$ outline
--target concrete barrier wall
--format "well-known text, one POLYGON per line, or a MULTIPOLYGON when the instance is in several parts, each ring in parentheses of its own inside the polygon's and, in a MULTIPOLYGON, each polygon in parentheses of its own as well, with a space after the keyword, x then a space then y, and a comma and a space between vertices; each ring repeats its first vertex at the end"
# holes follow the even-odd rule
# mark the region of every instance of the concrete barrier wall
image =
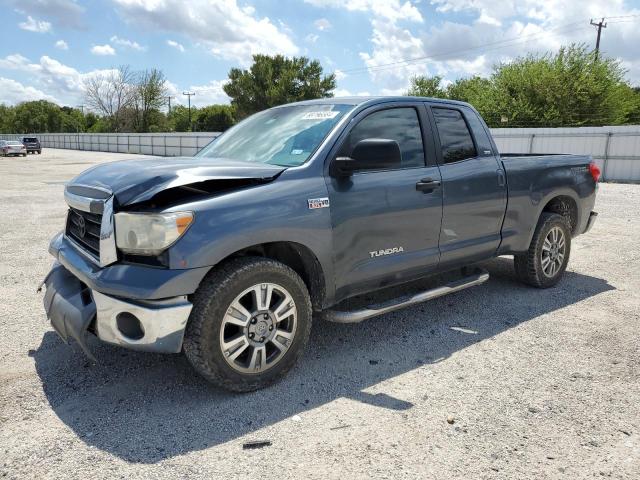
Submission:
MULTIPOLYGON (((498 128, 491 130, 500 151, 507 153, 570 153, 591 155, 600 166, 603 172, 604 180, 626 182, 640 182, 640 126, 609 126, 605 127, 561 128, 498 128)), ((71 149, 165 156, 192 156, 198 152, 220 133, 208 133, 98 134, 83 133, 79 134, 30 134, 39 138, 44 148, 66 148, 71 149)), ((16 139, 25 135, 0 135, 0 139, 16 139)))
POLYGON ((567 153, 591 155, 599 165, 603 173, 603 180, 608 181, 631 182, 640 182, 640 126, 608 126, 604 127, 556 128, 501 128, 491 129, 499 151, 513 153, 567 153))
POLYGON ((193 156, 220 134, 214 131, 213 133, 165 133, 131 134, 124 133, 112 134, 101 134, 81 133, 77 134, 65 133, 18 135, 0 135, 0 139, 14 139, 26 136, 34 136, 39 139, 43 148, 54 148, 109 152, 166 156, 193 156))

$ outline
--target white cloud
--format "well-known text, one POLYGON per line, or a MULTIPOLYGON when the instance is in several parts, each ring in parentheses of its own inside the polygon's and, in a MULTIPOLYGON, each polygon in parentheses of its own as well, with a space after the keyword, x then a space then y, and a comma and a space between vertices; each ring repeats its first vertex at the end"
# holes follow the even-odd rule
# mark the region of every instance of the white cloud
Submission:
POLYGON ((126 39, 121 38, 117 36, 113 36, 110 38, 110 42, 123 47, 138 51, 146 51, 146 47, 144 47, 137 43, 137 42, 126 39))
POLYGON ((84 23, 83 16, 85 9, 74 0, 4 0, 5 3, 26 14, 44 18, 48 20, 57 26, 73 28, 84 28, 84 23))
POLYGON ((247 64, 251 61, 251 54, 262 53, 292 55, 298 53, 299 49, 284 28, 277 26, 267 17, 259 18, 253 7, 240 7, 235 0, 223 0, 216 2, 210 2, 206 0, 194 0, 187 2, 179 0, 114 0, 122 17, 129 23, 147 27, 153 30, 160 30, 180 33, 205 46, 214 56, 247 64))
POLYGON ((111 45, 107 44, 103 45, 94 45, 90 50, 92 54, 100 56, 111 56, 116 54, 115 50, 111 45))
POLYGON ((30 16, 28 16, 26 21, 18 24, 19 27, 24 30, 39 33, 48 33, 51 29, 51 22, 37 20, 30 16))
POLYGON ((0 77, 0 104, 5 104, 14 105, 26 101, 39 100, 44 99, 58 104, 58 100, 54 97, 43 92, 42 91, 30 86, 26 86, 12 79, 0 77))
POLYGON ((173 40, 167 40, 166 44, 174 48, 175 48, 181 52, 184 52, 185 50, 184 46, 181 44, 173 40))
POLYGON ((310 33, 305 37, 305 41, 309 43, 317 43, 315 42, 319 39, 319 35, 311 33, 310 33))
POLYGON ((63 40, 59 40, 54 43, 55 48, 62 50, 68 50, 69 48, 67 43, 63 40))
POLYGON ((402 28, 393 23, 372 19, 373 34, 371 41, 373 48, 372 53, 364 52, 359 54, 368 69, 372 80, 387 89, 396 89, 408 87, 410 77, 424 72, 424 66, 412 64, 397 64, 403 59, 409 59, 418 57, 424 54, 424 45, 422 40, 411 33, 408 29, 402 28))
POLYGON ((343 97, 364 96, 371 96, 371 94, 367 91, 362 91, 357 93, 353 93, 350 91, 351 90, 338 88, 333 91, 335 97, 343 97))
POLYGON ((204 85, 191 85, 187 87, 181 88, 177 85, 169 81, 166 84, 167 94, 172 96, 172 105, 187 105, 187 97, 182 94, 185 91, 195 92, 195 96, 191 96, 191 104, 197 106, 204 106, 214 104, 226 104, 230 103, 230 99, 223 90, 223 86, 228 82, 228 79, 223 80, 213 80, 204 85))
MULTIPOLYGON (((86 78, 98 74, 107 73, 112 70, 94 70, 83 73, 48 56, 42 56, 38 63, 33 63, 27 58, 19 54, 14 54, 0 59, 0 69, 5 69, 28 73, 30 82, 34 84, 30 87, 47 95, 56 99, 59 103, 71 105, 81 102, 84 95, 84 82, 86 78)), ((5 96, 0 88, 0 103, 5 101, 5 96)), ((26 94, 33 93, 33 90, 25 90, 26 94)))
POLYGON ((314 23, 314 25, 318 30, 322 31, 325 31, 331 29, 332 25, 328 19, 324 18, 319 18, 321 19, 317 19, 314 23))
POLYGON ((333 71, 333 73, 335 76, 337 81, 339 81, 347 77, 348 75, 341 70, 339 69, 337 69, 333 71))
POLYGON ((384 18, 390 21, 407 20, 417 22, 422 22, 423 18, 419 10, 408 0, 403 3, 401 0, 352 0, 348 1, 340 0, 305 0, 305 2, 318 7, 344 9, 348 11, 357 11, 370 13, 376 17, 384 18))
MULTIPOLYGON (((400 20, 411 20, 413 16, 390 13, 387 8, 378 8, 373 0, 358 0, 344 4, 337 0, 305 0, 313 5, 369 12, 372 32, 369 48, 359 52, 366 69, 349 69, 345 72, 355 76, 366 72, 382 94, 404 92, 412 75, 442 75, 445 82, 474 75, 489 75, 494 64, 511 60, 528 53, 554 52, 563 45, 574 43, 594 44, 595 31, 589 24, 589 17, 598 18, 603 15, 601 2, 593 0, 474 0, 433 0, 432 4, 443 14, 464 13, 475 15, 475 20, 468 23, 445 21, 436 23, 426 31, 409 23, 400 24, 400 20)), ((636 22, 620 20, 616 23, 615 16, 635 15, 640 17, 640 9, 631 7, 628 0, 612 0, 607 6, 606 14, 611 16, 601 44, 601 51, 617 56, 628 70, 628 78, 633 83, 640 82, 640 32, 636 22)), ((411 4, 407 2, 404 12, 412 12, 411 4)))

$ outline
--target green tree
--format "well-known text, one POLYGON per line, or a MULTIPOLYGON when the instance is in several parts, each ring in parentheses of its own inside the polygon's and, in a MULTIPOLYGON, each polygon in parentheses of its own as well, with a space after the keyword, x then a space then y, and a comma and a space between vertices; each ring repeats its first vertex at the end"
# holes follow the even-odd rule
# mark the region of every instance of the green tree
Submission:
POLYGON ((234 124, 234 110, 232 106, 228 105, 212 105, 202 108, 198 111, 195 122, 196 129, 197 131, 212 132, 221 132, 226 130, 234 124))
POLYGON ((14 107, 3 105, 5 104, 0 104, 0 133, 7 134, 15 132, 14 127, 15 115, 15 111, 14 107))
POLYGON ((443 88, 440 77, 417 77, 412 80, 408 95, 435 96, 468 102, 476 107, 490 126, 539 126, 550 127, 571 126, 616 125, 637 121, 640 110, 640 96, 624 81, 625 71, 617 60, 596 55, 583 45, 572 45, 562 48, 555 54, 529 55, 510 62, 494 66, 492 75, 488 78, 475 77, 459 79, 443 88))
POLYGON ((157 69, 152 69, 140 72, 136 74, 137 78, 134 85, 135 93, 135 98, 133 103, 136 114, 134 118, 134 127, 136 132, 149 132, 154 120, 158 122, 158 117, 159 109, 165 104, 166 90, 166 80, 163 73, 157 69))
POLYGON ((442 76, 436 76, 430 77, 426 76, 414 76, 410 81, 410 87, 406 95, 413 96, 441 98, 448 98, 446 90, 442 86, 442 76))
POLYGON ((63 113, 59 106, 51 102, 44 100, 39 100, 35 101, 31 101, 18 104, 15 108, 15 116, 13 124, 14 129, 14 133, 36 133, 59 132, 62 130, 62 119, 63 113))
MULTIPOLYGON (((168 121, 170 128, 170 130, 178 132, 186 132, 191 130, 189 123, 189 117, 188 108, 182 105, 178 105, 173 107, 171 111, 168 115, 168 121)), ((198 109, 192 105, 191 110, 192 123, 197 116, 198 109)))
POLYGON ((617 60, 596 55, 583 45, 572 45, 560 49, 558 53, 539 56, 529 55, 507 64, 501 64, 496 67, 491 79, 494 87, 497 103, 494 115, 507 118, 509 123, 514 125, 523 124, 539 125, 552 127, 571 125, 615 125, 624 123, 633 109, 632 91, 624 80, 625 71, 617 60))
POLYGON ((253 55, 253 65, 247 70, 232 68, 229 73, 229 81, 223 88, 227 95, 232 99, 231 104, 235 107, 237 118, 241 119, 256 112, 278 105, 291 102, 332 96, 332 90, 336 88, 335 75, 323 75, 323 70, 319 61, 315 60, 311 61, 305 57, 287 58, 281 55, 272 56, 264 55, 253 55))
POLYGON ((86 128, 85 117, 80 109, 73 108, 64 106, 66 107, 61 107, 61 132, 84 132, 86 128))

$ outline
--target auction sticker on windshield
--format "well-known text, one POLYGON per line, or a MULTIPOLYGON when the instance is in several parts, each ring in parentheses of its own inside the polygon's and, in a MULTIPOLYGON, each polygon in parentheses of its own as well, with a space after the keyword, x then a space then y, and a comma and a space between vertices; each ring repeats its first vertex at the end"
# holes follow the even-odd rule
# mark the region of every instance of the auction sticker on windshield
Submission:
POLYGON ((317 120, 332 119, 336 117, 340 112, 336 111, 314 111, 310 112, 306 112, 302 118, 304 120, 317 120))

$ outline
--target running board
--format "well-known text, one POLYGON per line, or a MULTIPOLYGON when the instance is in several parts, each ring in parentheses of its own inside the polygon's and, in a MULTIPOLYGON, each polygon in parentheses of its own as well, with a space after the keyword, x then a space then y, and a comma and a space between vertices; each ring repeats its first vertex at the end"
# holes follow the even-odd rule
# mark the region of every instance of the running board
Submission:
POLYGON ((371 305, 363 309, 350 311, 329 310, 325 311, 323 315, 325 320, 337 323, 358 323, 370 318, 395 311, 400 309, 418 304, 439 297, 463 290, 467 288, 482 284, 489 279, 489 274, 485 271, 478 269, 475 273, 445 285, 431 289, 406 297, 401 297, 385 303, 371 305))

